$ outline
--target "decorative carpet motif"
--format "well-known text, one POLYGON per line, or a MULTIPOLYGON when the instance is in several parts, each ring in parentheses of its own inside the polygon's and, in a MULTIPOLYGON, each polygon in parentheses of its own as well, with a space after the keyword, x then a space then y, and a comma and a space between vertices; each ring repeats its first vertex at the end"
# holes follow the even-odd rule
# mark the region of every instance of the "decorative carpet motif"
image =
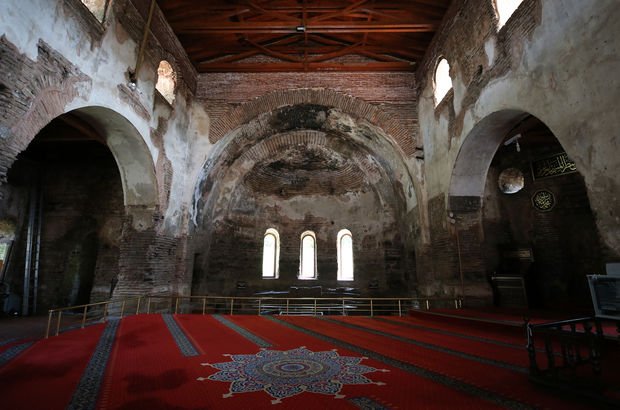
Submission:
POLYGON ((360 364, 365 357, 340 356, 335 350, 314 352, 302 347, 295 349, 286 351, 262 350, 254 355, 248 354, 228 355, 233 361, 213 364, 205 363, 201 365, 214 367, 220 371, 206 378, 200 376, 199 381, 209 380, 227 382, 231 382, 229 392, 222 397, 227 398, 239 393, 263 391, 273 397, 272 404, 280 403, 284 399, 305 392, 332 395, 336 398, 343 398, 340 392, 344 385, 353 385, 368 384, 383 385, 383 382, 373 382, 364 374, 379 371, 389 371, 360 364))
POLYGON ((256 344, 258 346, 262 348, 268 348, 272 346, 272 344, 268 342, 247 330, 241 327, 220 315, 213 315, 213 318, 236 332, 245 338, 256 344))
POLYGON ((199 355, 198 351, 185 334, 176 321, 172 315, 168 314, 163 314, 162 317, 168 328, 175 342, 183 356, 190 357, 199 355))
POLYGON ((362 410, 389 410, 389 409, 380 404, 373 400, 367 397, 355 397, 347 400, 362 410))
POLYGON ((107 322, 106 327, 101 336, 93 354, 83 374, 67 408, 69 410, 95 409, 106 367, 111 354, 113 345, 120 321, 121 320, 111 320, 107 322))
POLYGON ((9 362, 16 357, 25 350, 31 346, 35 342, 25 342, 27 343, 18 344, 9 348, 0 354, 0 368, 7 364, 9 362))

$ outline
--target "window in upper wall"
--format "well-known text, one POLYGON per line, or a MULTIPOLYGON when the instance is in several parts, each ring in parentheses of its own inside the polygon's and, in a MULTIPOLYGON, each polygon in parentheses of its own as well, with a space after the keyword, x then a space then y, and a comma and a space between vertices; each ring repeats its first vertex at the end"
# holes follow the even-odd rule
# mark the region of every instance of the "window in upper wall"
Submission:
POLYGON ((495 5, 498 16, 498 29, 501 29, 509 19, 519 6, 523 0, 495 0, 495 5))
POLYGON ((176 74, 172 66, 166 60, 162 60, 159 65, 157 72, 158 72, 158 77, 155 89, 171 104, 174 102, 175 96, 176 78, 176 74))
POLYGON ((450 67, 446 59, 442 58, 439 62, 435 71, 435 106, 437 106, 443 99, 452 87, 452 81, 450 75, 450 67))
POLYGON ((279 258, 279 235, 276 229, 270 228, 265 233, 264 237, 263 256, 262 277, 274 279, 278 278, 279 258))
POLYGON ((111 0, 80 0, 90 11, 97 19, 99 22, 103 22, 109 2, 111 0))
POLYGON ((341 281, 350 281, 354 280, 353 265, 353 246, 352 235, 350 231, 345 228, 338 233, 337 240, 338 270, 337 279, 341 281))
POLYGON ((316 239, 315 234, 311 231, 305 231, 301 236, 300 266, 299 279, 317 279, 316 264, 316 239))

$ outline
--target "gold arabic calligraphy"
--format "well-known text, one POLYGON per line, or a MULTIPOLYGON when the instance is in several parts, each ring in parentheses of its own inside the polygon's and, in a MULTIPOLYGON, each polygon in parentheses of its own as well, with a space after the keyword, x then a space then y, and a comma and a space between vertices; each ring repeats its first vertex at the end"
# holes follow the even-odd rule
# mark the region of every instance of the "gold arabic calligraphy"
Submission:
POLYGON ((535 161, 532 163, 534 178, 542 178, 576 172, 577 171, 575 163, 568 157, 566 153, 560 153, 552 157, 535 161))

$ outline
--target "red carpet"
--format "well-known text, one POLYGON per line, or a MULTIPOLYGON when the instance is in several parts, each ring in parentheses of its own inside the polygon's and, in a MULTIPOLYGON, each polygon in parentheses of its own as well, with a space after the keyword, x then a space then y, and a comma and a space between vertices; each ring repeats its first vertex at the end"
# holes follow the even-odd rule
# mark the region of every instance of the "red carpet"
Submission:
POLYGON ((400 318, 329 317, 325 320, 309 317, 216 316, 189 315, 141 315, 124 318, 114 333, 101 369, 103 377, 85 378, 90 357, 100 356, 99 340, 105 325, 97 325, 40 341, 17 356, 0 369, 0 396, 3 409, 65 409, 76 392, 99 385, 92 401, 100 409, 350 409, 469 408, 473 409, 527 406, 557 409, 588 408, 575 401, 567 400, 531 385, 522 369, 527 366, 527 352, 508 346, 512 343, 524 345, 524 337, 518 338, 518 328, 503 332, 481 326, 459 326, 455 323, 414 317, 400 318), (264 380, 264 374, 279 376, 264 380))
POLYGON ((103 330, 105 325, 96 325, 80 330, 68 332, 52 338, 41 340, 0 369, 0 401, 2 408, 14 410, 21 409, 27 410, 42 409, 63 409, 67 406, 103 330))
POLYGON ((575 403, 553 397, 529 383, 527 375, 461 358, 410 345, 399 341, 378 337, 365 332, 343 327, 314 318, 285 318, 282 320, 293 321, 303 327, 365 348, 396 359, 463 381, 498 394, 536 407, 557 408, 585 408, 589 406, 580 406, 575 403))

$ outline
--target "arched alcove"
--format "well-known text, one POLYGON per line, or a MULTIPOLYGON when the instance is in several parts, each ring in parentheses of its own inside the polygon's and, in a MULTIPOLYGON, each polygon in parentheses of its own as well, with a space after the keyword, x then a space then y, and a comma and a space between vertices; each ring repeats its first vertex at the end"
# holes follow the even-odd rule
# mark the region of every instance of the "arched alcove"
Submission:
POLYGON ((51 307, 104 300, 110 297, 113 285, 119 274, 119 260, 121 253, 121 238, 126 214, 135 209, 152 213, 157 205, 157 188, 150 153, 139 132, 123 115, 104 107, 89 106, 71 110, 52 119, 33 136, 23 135, 22 142, 29 142, 7 172, 7 182, 0 187, 4 201, 0 207, 0 222, 9 221, 13 227, 13 259, 10 272, 5 275, 13 293, 22 299, 21 311, 26 315, 51 307))
POLYGON ((449 212, 461 240, 460 245, 462 249, 473 246, 466 241, 471 231, 482 231, 479 265, 484 267, 493 284, 495 301, 498 305, 555 309, 588 309, 590 302, 585 274, 604 273, 603 254, 585 183, 578 169, 551 130, 539 119, 526 112, 517 110, 506 110, 493 113, 476 124, 463 142, 453 170, 450 187, 449 212), (506 170, 519 171, 523 179, 523 187, 517 191, 503 192, 498 181, 501 173, 506 170))
POLYGON ((212 293, 239 294, 234 283, 244 282, 244 292, 257 292, 275 288, 284 290, 292 286, 308 286, 308 282, 298 283, 300 233, 311 230, 316 234, 318 279, 311 285, 336 288, 338 267, 336 237, 341 226, 347 226, 359 235, 356 245, 366 247, 356 266, 355 287, 368 294, 370 282, 377 284, 377 292, 406 293, 407 268, 416 262, 407 260, 405 248, 414 245, 405 243, 410 231, 417 222, 403 223, 406 214, 417 208, 415 188, 402 155, 379 128, 332 108, 311 104, 287 106, 260 116, 234 131, 218 142, 196 185, 193 210, 195 249, 208 250, 203 259, 202 271, 193 273, 202 276, 207 286, 194 285, 194 293, 207 291, 212 293), (260 267, 264 226, 274 226, 281 236, 280 275, 278 281, 261 281, 260 267), (243 255, 232 256, 232 249, 244 249, 243 255))

